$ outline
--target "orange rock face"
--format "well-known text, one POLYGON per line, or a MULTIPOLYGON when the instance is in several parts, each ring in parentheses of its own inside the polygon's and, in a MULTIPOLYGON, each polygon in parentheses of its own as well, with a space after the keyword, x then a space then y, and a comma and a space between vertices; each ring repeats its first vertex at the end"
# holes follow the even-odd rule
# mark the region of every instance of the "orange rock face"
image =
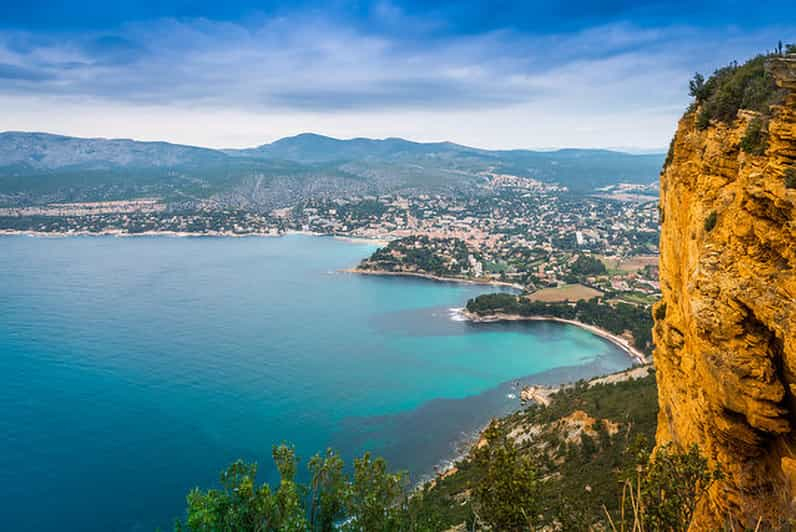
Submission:
POLYGON ((684 449, 695 442, 712 463, 722 468, 726 478, 715 484, 698 510, 692 529, 712 531, 728 520, 754 528, 760 518, 765 526, 778 528, 796 516, 796 282, 796 188, 787 188, 785 173, 796 164, 796 56, 774 60, 769 67, 779 85, 790 90, 784 104, 773 108, 768 127, 768 146, 764 155, 754 156, 740 150, 740 141, 754 113, 741 111, 733 125, 713 124, 703 131, 696 128, 696 112, 687 113, 680 121, 673 145, 673 157, 661 176, 661 280, 663 299, 656 308, 654 335, 660 409, 657 443, 673 442, 684 449))

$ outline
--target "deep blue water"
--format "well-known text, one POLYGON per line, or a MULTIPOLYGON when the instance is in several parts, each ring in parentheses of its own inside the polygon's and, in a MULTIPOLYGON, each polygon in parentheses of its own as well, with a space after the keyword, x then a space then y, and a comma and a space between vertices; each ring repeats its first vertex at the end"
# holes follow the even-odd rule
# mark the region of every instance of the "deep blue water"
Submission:
POLYGON ((260 462, 263 473, 271 477, 270 446, 284 440, 293 442, 302 458, 333 445, 348 459, 366 449, 386 457, 395 468, 409 470, 416 479, 432 471, 434 465, 454 455, 457 443, 495 416, 516 409, 518 401, 508 398, 513 381, 555 383, 625 368, 631 361, 611 344, 578 328, 554 323, 471 324, 451 319, 450 309, 491 288, 407 278, 384 278, 337 273, 373 251, 371 246, 315 237, 255 238, 37 238, 0 236, 0 489, 4 526, 9 530, 150 530, 158 526, 168 528, 184 510, 184 494, 195 485, 211 487, 226 464, 240 457, 260 462))

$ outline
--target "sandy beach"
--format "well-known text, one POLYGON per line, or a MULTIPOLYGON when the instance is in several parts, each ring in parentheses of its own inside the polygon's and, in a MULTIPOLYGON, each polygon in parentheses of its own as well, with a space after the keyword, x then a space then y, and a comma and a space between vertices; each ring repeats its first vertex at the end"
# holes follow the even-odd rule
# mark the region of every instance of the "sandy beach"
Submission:
POLYGON ((611 342, 624 351, 632 358, 642 365, 650 363, 644 354, 629 343, 626 339, 598 327, 577 321, 554 317, 542 316, 524 316, 505 314, 500 313, 484 316, 480 316, 463 309, 461 314, 469 320, 475 322, 518 321, 553 321, 573 325, 586 330, 611 342))

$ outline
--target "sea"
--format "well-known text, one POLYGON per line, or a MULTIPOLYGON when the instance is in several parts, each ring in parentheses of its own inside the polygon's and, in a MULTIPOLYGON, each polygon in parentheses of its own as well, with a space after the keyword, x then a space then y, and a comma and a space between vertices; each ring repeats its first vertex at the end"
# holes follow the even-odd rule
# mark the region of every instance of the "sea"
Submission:
POLYGON ((217 487, 220 472, 236 458, 258 462, 260 481, 276 481, 270 449, 283 441, 295 446, 303 479, 309 457, 332 447, 348 461, 367 451, 386 458, 392 469, 406 471, 415 482, 427 478, 454 459, 490 419, 519 409, 519 385, 556 384, 629 368, 633 361, 611 343, 575 326, 550 322, 470 323, 458 313, 470 297, 507 288, 342 273, 377 249, 373 244, 302 235, 278 237, 38 237, 0 236, 0 496, 5 530, 168 530, 185 513, 185 496, 192 487, 217 487))

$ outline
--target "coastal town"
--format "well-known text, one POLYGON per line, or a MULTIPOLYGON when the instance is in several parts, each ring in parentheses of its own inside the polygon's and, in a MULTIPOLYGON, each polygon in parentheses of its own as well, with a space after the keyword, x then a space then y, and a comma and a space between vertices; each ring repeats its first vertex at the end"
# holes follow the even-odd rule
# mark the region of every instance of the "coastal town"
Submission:
POLYGON ((526 292, 539 301, 577 300, 603 296, 647 306, 659 298, 657 262, 658 210, 656 185, 615 185, 587 194, 573 194, 562 186, 516 176, 490 174, 479 194, 399 194, 307 199, 287 207, 264 212, 224 207, 207 200, 197 205, 182 205, 153 198, 87 203, 64 203, 0 209, 0 232, 61 235, 98 234, 129 235, 167 234, 193 236, 276 236, 294 232, 375 240, 386 244, 355 268, 362 273, 413 274, 513 286, 526 292))

